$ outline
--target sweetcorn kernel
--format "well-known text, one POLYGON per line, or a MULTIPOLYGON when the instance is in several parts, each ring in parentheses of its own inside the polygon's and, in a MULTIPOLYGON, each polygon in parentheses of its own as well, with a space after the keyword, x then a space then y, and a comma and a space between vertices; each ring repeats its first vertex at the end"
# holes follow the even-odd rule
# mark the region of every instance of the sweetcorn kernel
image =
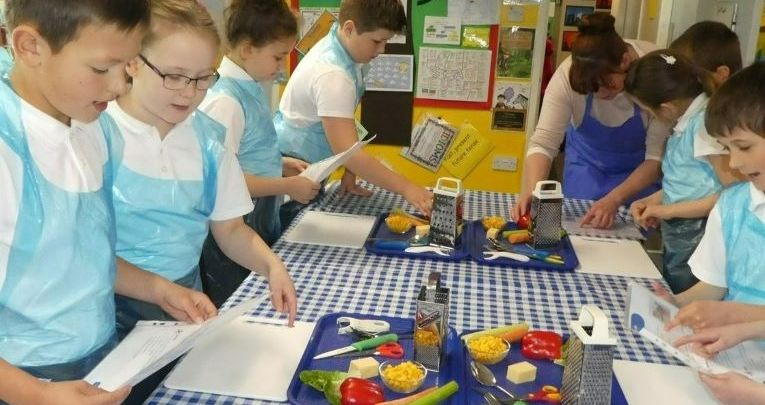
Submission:
POLYGON ((440 340, 438 336, 435 332, 428 330, 424 330, 420 329, 415 331, 414 336, 414 340, 416 345, 437 346, 440 344, 440 340))
POLYGON ((413 391, 419 387, 423 381, 425 373, 421 366, 419 366, 410 361, 406 361, 397 365, 391 365, 386 367, 381 370, 381 374, 384 382, 391 389, 397 392, 409 392, 413 391))
POLYGON ((482 219, 483 228, 487 230, 490 229, 500 229, 504 227, 505 223, 505 218, 498 216, 487 216, 482 219))
POLYGON ((470 339, 467 343, 468 349, 472 357, 477 361, 486 364, 494 364, 502 360, 509 353, 509 344, 501 338, 493 335, 485 335, 470 339))
POLYGON ((410 219, 400 215, 388 215, 385 219, 385 223, 390 231, 396 233, 404 233, 408 231, 412 226, 412 222, 410 219))

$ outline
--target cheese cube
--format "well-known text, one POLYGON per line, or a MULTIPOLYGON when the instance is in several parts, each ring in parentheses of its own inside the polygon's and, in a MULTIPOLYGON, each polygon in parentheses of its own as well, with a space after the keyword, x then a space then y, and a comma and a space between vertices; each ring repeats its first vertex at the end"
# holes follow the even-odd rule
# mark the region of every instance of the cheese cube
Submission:
POLYGON ((537 368, 533 365, 525 361, 524 362, 520 362, 508 366, 506 378, 514 384, 519 384, 534 381, 536 378, 536 374, 537 368))
POLYGON ((357 359, 351 361, 349 367, 348 374, 355 377, 367 379, 369 378, 376 377, 378 373, 379 362, 372 357, 367 357, 363 358, 357 359))
POLYGON ((415 233, 418 237, 419 236, 423 237, 428 235, 430 230, 430 226, 428 225, 420 225, 415 227, 415 233))

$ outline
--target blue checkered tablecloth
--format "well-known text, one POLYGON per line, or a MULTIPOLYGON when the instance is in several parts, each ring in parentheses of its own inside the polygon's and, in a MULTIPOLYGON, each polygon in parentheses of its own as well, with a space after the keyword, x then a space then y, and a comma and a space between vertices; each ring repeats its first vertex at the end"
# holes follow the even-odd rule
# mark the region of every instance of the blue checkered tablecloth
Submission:
MULTIPOLYGON (((281 239, 272 247, 284 260, 296 285, 299 297, 298 320, 312 322, 326 314, 340 311, 412 318, 415 311, 415 299, 420 287, 431 271, 441 271, 443 285, 451 289, 450 323, 459 332, 525 321, 533 328, 568 332, 568 323, 576 318, 582 304, 596 304, 610 315, 613 333, 619 339, 614 358, 652 363, 679 364, 663 352, 625 328, 623 317, 629 283, 633 281, 650 286, 649 280, 617 276, 518 269, 482 265, 471 261, 449 262, 374 255, 363 250, 289 243, 281 239)), ((394 194, 376 189, 374 196, 367 198, 352 196, 340 197, 336 189, 331 189, 309 209, 366 215, 376 215, 396 207, 412 210, 405 201, 394 194)), ((476 219, 489 215, 506 215, 515 195, 478 191, 465 193, 465 219, 476 219)), ((189 403, 218 404, 246 404, 263 402, 216 395, 174 390, 160 386, 146 403, 154 404, 189 403)), ((224 310, 251 297, 268 291, 267 283, 260 277, 250 276, 224 305, 224 310)), ((565 200, 564 215, 581 216, 586 212, 592 202, 580 200, 565 200)), ((263 303, 254 311, 254 315, 274 317, 279 316, 268 303, 263 303)), ((621 209, 617 221, 632 221, 627 210, 621 209)))

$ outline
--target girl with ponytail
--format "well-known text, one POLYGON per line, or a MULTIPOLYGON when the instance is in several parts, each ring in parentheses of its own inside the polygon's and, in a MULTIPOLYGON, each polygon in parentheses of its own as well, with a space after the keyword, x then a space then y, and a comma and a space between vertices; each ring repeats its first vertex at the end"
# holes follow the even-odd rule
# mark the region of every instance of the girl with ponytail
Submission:
POLYGON ((681 292, 692 286, 698 281, 691 272, 687 262, 703 235, 707 218, 723 187, 738 179, 728 166, 728 156, 721 145, 708 135, 704 125, 704 116, 709 98, 717 88, 711 73, 692 63, 679 52, 671 50, 659 50, 647 54, 632 65, 628 72, 624 83, 625 91, 644 109, 660 120, 674 126, 673 133, 668 140, 662 164, 663 177, 661 190, 632 204, 631 210, 636 222, 644 228, 661 226, 664 247, 663 264, 663 275, 675 293, 681 292))

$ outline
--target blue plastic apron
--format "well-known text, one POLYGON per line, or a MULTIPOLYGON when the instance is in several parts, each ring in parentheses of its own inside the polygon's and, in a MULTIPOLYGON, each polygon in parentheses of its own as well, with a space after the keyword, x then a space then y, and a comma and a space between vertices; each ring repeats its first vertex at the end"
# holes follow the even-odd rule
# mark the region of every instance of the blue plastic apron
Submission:
POLYGON ((729 300, 760 305, 765 304, 765 270, 762 265, 765 261, 765 224, 749 209, 751 201, 750 188, 749 182, 744 182, 729 187, 722 193, 718 203, 718 210, 721 217, 726 255, 726 279, 728 290, 725 300, 729 300))
MULTIPOLYGON (((111 170, 108 161, 103 170, 102 188, 92 192, 68 192, 49 182, 37 167, 31 154, 21 119, 21 108, 19 98, 12 89, 8 77, 9 64, 3 62, 0 83, 0 139, 20 158, 23 165, 23 186, 15 232, 8 259, 6 277, 0 289, 0 357, 16 366, 41 368, 40 377, 71 379, 83 377, 103 354, 99 349, 103 348, 114 334, 114 305, 113 301, 115 273, 114 250, 114 215, 111 202, 111 170)), ((107 133, 111 128, 106 121, 102 121, 102 129, 107 133)))
MULTIPOLYGON (((682 132, 673 134, 668 140, 662 164, 663 178, 662 182, 663 196, 663 204, 670 204, 701 199, 718 192, 723 188, 713 168, 706 159, 698 159, 694 157, 694 140, 704 125, 705 101, 693 112, 682 132)), ((696 218, 692 219, 679 218, 662 221, 661 228, 664 249, 662 274, 674 293, 679 293, 694 285, 698 281, 692 274, 688 261, 703 237, 707 218, 696 218)))
MULTIPOLYGON (((200 111, 195 111, 192 124, 202 155, 202 180, 183 180, 152 178, 133 171, 121 162, 124 142, 121 134, 113 137, 111 148, 112 159, 115 163, 114 202, 117 221, 117 255, 132 264, 190 288, 201 289, 198 265, 203 243, 209 231, 209 218, 214 208, 216 198, 218 169, 224 149, 221 141, 224 131, 222 126, 200 111)), ((156 318, 160 312, 158 307, 117 296, 118 311, 117 318, 121 335, 130 330, 136 320, 156 318)))
MULTIPOLYGON (((280 150, 282 154, 299 158, 313 164, 334 154, 329 145, 321 120, 303 128, 297 127, 287 122, 280 110, 274 117, 275 128, 279 139, 280 150)), ((335 65, 343 69, 355 84, 356 90, 356 106, 359 102, 365 91, 364 75, 368 69, 368 64, 362 68, 362 75, 358 74, 357 65, 342 45, 337 37, 338 25, 335 24, 328 35, 321 40, 310 50, 308 55, 320 54, 313 63, 318 64, 330 64, 335 65)), ((311 68, 309 65, 302 68, 311 68)), ((299 64, 297 69, 302 69, 299 64)))
MULTIPOLYGON (((211 93, 221 92, 234 98, 241 106, 244 112, 244 129, 239 146, 238 159, 244 173, 262 177, 282 178, 282 158, 269 104, 261 86, 257 81, 236 79, 229 77, 223 77, 216 83, 211 93)), ((267 244, 271 245, 278 239, 282 232, 281 224, 279 220, 279 208, 281 196, 267 196, 254 199, 255 209, 245 217, 245 221, 256 231, 267 244)), ((226 259, 225 254, 220 257, 226 259)))
MULTIPOLYGON (((586 107, 581 124, 576 129, 570 123, 566 133, 566 148, 563 189, 565 197, 592 200, 599 200, 624 181, 645 159, 645 147, 646 133, 639 109, 635 104, 633 116, 618 127, 609 127, 601 123, 591 115, 593 95, 588 93, 586 100, 586 107)), ((657 183, 646 188, 626 202, 625 205, 654 192, 659 188, 657 183)))

